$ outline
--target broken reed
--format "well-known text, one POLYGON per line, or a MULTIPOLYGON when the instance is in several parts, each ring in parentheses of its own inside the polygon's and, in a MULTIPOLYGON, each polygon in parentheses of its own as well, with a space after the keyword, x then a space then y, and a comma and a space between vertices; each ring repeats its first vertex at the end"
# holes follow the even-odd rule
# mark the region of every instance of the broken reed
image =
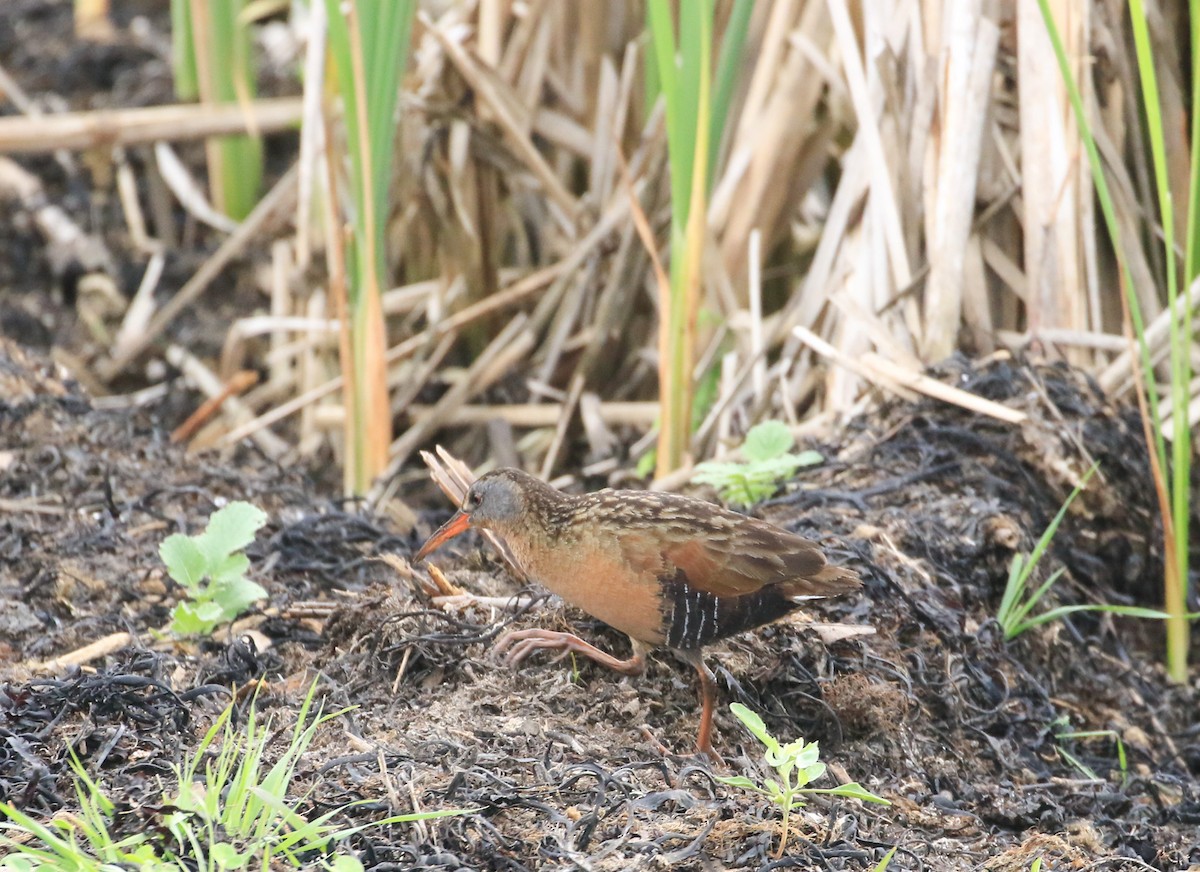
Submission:
MULTIPOLYGON (((1125 320, 1134 333, 1138 352, 1135 356, 1136 389, 1143 420, 1152 475, 1160 508, 1164 545, 1164 608, 1168 615, 1166 663, 1169 676, 1178 683, 1187 681, 1190 632, 1187 604, 1189 503, 1191 444, 1188 421, 1192 327, 1191 305, 1177 305, 1181 290, 1176 250, 1175 213, 1169 177, 1162 105, 1157 83, 1156 62, 1142 0, 1129 0, 1129 11, 1141 87, 1140 96, 1150 145, 1163 241, 1169 324, 1168 396, 1174 437, 1168 453, 1164 417, 1140 304, 1126 262, 1115 206, 1089 120, 1048 0, 1038 0, 1068 92, 1087 153, 1098 198, 1118 264, 1125 320)), ((1200 236, 1200 124, 1200 0, 1189 0, 1192 54, 1191 154, 1189 160, 1188 205, 1184 236, 1183 286, 1188 288, 1197 277, 1200 236)), ((1155 239, 1156 228, 1148 228, 1146 237, 1155 239)))
MULTIPOLYGON (((342 368, 345 380, 346 436, 345 485, 349 493, 364 494, 386 466, 392 434, 390 406, 386 380, 386 334, 381 299, 386 273, 385 239, 396 132, 395 115, 416 6, 416 0, 325 0, 336 91, 341 96, 350 169, 350 198, 354 211, 348 257, 332 251, 331 284, 342 328, 342 368)), ((337 197, 329 206, 337 209, 337 197)))
POLYGON ((693 420, 693 377, 703 249, 707 236, 707 205, 734 82, 740 66, 753 0, 735 0, 725 32, 714 81, 712 55, 716 0, 699 0, 678 18, 678 40, 669 0, 649 0, 646 6, 650 48, 647 53, 647 92, 660 92, 665 104, 672 205, 669 287, 659 286, 659 329, 658 333, 660 424, 657 448, 657 473, 660 477, 680 467, 687 459, 693 420))
MULTIPOLYGON (((249 23, 243 15, 247 0, 172 0, 171 6, 174 78, 176 94, 182 100, 199 100, 206 104, 236 103, 247 107, 256 95, 256 77, 249 23)), ((262 141, 256 136, 226 136, 207 139, 206 146, 211 196, 216 208, 236 220, 244 219, 258 201, 263 175, 262 141)))

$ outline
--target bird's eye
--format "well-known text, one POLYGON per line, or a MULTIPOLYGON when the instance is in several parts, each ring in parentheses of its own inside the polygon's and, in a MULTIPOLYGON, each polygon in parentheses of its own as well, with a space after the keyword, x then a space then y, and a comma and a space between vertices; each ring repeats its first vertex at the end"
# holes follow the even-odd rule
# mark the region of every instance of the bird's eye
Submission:
POLYGON ((468 494, 466 502, 468 508, 473 509, 478 508, 481 504, 483 498, 481 492, 473 491, 468 494))

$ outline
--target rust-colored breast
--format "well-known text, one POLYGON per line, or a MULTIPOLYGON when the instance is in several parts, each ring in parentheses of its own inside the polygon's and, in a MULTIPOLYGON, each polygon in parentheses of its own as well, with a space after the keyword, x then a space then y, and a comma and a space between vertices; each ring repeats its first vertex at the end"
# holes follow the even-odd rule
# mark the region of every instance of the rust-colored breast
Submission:
POLYGON ((519 560, 531 577, 570 603, 634 639, 653 645, 665 644, 666 638, 663 622, 662 588, 656 569, 649 565, 638 566, 628 560, 616 540, 595 531, 580 532, 576 529, 551 545, 536 547, 528 540, 510 543, 519 560))

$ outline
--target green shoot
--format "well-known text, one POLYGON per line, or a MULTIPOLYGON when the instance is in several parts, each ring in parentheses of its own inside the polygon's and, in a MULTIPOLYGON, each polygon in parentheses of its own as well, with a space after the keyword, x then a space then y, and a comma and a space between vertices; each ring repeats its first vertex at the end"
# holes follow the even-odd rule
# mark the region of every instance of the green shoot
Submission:
POLYGON ((345 258, 343 284, 335 280, 333 289, 343 327, 342 366, 345 379, 347 456, 345 480, 348 493, 365 493, 386 465, 392 429, 386 377, 386 335, 380 294, 387 283, 386 235, 396 131, 396 110, 416 4, 415 0, 324 0, 329 20, 329 38, 337 88, 342 100, 351 170, 350 197, 356 213, 350 222, 354 232, 350 255, 345 258))
POLYGON ((1042 857, 1040 856, 1035 858, 1030 867, 1030 872, 1040 872, 1042 865, 1042 857))
MULTIPOLYGON (((233 703, 223 711, 186 763, 176 769, 177 789, 162 793, 163 825, 118 838, 114 833, 114 804, 74 756, 71 765, 75 774, 81 813, 54 819, 48 826, 7 803, 0 803, 0 851, 8 852, 0 862, 2 872, 39 869, 49 872, 104 872, 117 868, 156 870, 268 868, 313 868, 311 852, 328 852, 334 843, 366 828, 468 813, 465 808, 394 816, 349 828, 329 823, 356 803, 344 805, 309 819, 300 810, 308 797, 287 798, 300 761, 323 725, 344 712, 311 715, 315 682, 302 705, 288 745, 273 766, 266 767, 267 752, 277 737, 271 721, 259 724, 253 705, 244 729, 235 729, 232 720, 233 703), (220 747, 214 759, 208 759, 208 751, 220 738, 220 747)), ((318 867, 346 872, 363 868, 354 856, 340 852, 320 858, 318 867)))
POLYGON ((1136 617, 1165 620, 1169 615, 1160 611, 1139 607, 1102 604, 1079 604, 1055 607, 1029 618, 1030 612, 1050 590, 1065 571, 1064 567, 1057 568, 1033 593, 1027 593, 1029 582, 1071 505, 1099 467, 1094 463, 1065 501, 1037 542, 1033 551, 1028 557, 1020 553, 1014 554, 1007 583, 997 614, 997 619, 1007 640, 1011 640, 1027 630, 1076 612, 1085 611, 1097 611, 1136 617))
POLYGON ((139 833, 118 838, 109 827, 115 807, 89 775, 72 751, 69 763, 76 777, 76 791, 80 809, 77 814, 57 817, 45 825, 11 804, 0 802, 0 851, 5 853, 0 862, 0 870, 97 870, 115 868, 117 864, 129 864, 138 869, 175 868, 156 864, 153 855, 146 852, 144 834, 139 833), (18 839, 8 833, 18 834, 18 839))
POLYGON ((897 847, 893 846, 887 853, 878 864, 874 868, 873 872, 886 872, 887 869, 897 850, 897 847))
MULTIPOLYGON (((1191 442, 1188 430, 1191 371, 1192 321, 1188 307, 1179 307, 1180 279, 1175 247, 1175 212, 1168 171, 1168 160, 1164 138, 1165 124, 1157 81, 1157 64, 1143 0, 1129 0, 1129 11, 1137 57, 1138 75, 1142 86, 1141 101, 1146 117, 1153 162, 1165 253, 1168 309, 1172 314, 1169 323, 1169 390, 1174 430, 1169 462, 1164 443, 1163 418, 1156 402, 1154 410, 1154 427, 1161 468, 1170 471, 1160 494, 1169 506, 1163 517, 1165 540, 1165 600, 1170 617, 1168 621, 1168 668, 1175 680, 1186 681, 1189 634, 1186 612, 1189 550, 1188 533, 1191 442)), ((1199 193, 1197 175, 1200 170, 1200 146, 1193 142, 1189 170, 1190 181, 1183 283, 1190 283, 1197 275, 1197 217, 1195 209, 1199 193)), ((1193 130, 1199 129, 1200 97, 1192 94, 1193 130)), ((1197 60, 1193 58, 1193 86, 1197 84, 1197 60)), ((1197 47, 1195 40, 1197 23, 1193 20, 1193 52, 1197 47)), ((1153 369, 1142 373, 1147 380, 1153 379, 1153 369)), ((1156 388, 1148 385, 1148 394, 1153 395, 1156 388)), ((1194 3, 1190 3, 1193 15, 1198 11, 1194 3)))
MULTIPOLYGON (((256 78, 249 25, 241 16, 247 0, 171 0, 173 63, 177 96, 184 100, 200 99, 207 104, 238 103, 246 106, 256 93, 256 78)), ((241 135, 212 138, 206 143, 212 199, 217 209, 238 221, 250 213, 258 198, 263 174, 263 152, 260 138, 241 135)))
POLYGON ((672 200, 671 257, 669 287, 659 287, 659 380, 661 419, 656 457, 659 476, 680 467, 687 452, 692 417, 694 352, 700 296, 701 259, 706 233, 706 218, 709 193, 753 4, 750 0, 734 1, 714 73, 712 61, 715 0, 699 0, 678 16, 678 39, 671 4, 665 0, 649 0, 646 6, 652 61, 647 61, 647 89, 658 85, 665 103, 672 200))
POLYGON ((890 802, 870 792, 856 782, 849 783, 832 788, 813 788, 806 786, 825 774, 826 766, 819 761, 819 748, 817 742, 806 743, 802 738, 783 745, 767 730, 760 716, 740 703, 732 703, 730 709, 765 747, 764 760, 775 772, 779 779, 767 777, 759 782, 744 776, 716 777, 717 781, 730 786, 737 787, 765 796, 782 811, 782 819, 779 845, 775 858, 781 857, 789 840, 791 812, 804 806, 804 797, 815 795, 831 795, 890 805, 890 802))
POLYGON ((267 514, 247 502, 234 502, 215 512, 210 518, 205 532, 195 536, 173 534, 160 545, 160 554, 170 577, 187 590, 188 600, 178 604, 173 612, 172 631, 183 636, 209 635, 217 625, 233 620, 241 614, 253 603, 268 596, 264 588, 245 577, 250 561, 241 551, 254 540, 256 532, 266 523, 267 514))
MULTIPOLYGON (((1123 293, 1120 297, 1126 321, 1133 328, 1137 346, 1135 373, 1138 377, 1137 394, 1162 523, 1164 550, 1164 601, 1167 614, 1166 671, 1176 682, 1186 682, 1190 631, 1187 609, 1191 445, 1187 432, 1190 374, 1189 352, 1193 330, 1191 306, 1177 305, 1180 282, 1176 260, 1174 206, 1168 176, 1162 110, 1157 82, 1156 61, 1142 0, 1130 0, 1129 11, 1137 58, 1142 108, 1147 123, 1159 206, 1159 230, 1152 227, 1149 232, 1162 240, 1167 268, 1166 280, 1169 320, 1169 390, 1174 436, 1170 459, 1167 452, 1163 421, 1142 312, 1123 253, 1119 224, 1102 159, 1063 42, 1047 0, 1038 0, 1088 159, 1098 202, 1116 255, 1123 293)), ((1192 132, 1183 283, 1189 287, 1200 271, 1200 52, 1192 51, 1192 132)), ((1200 3, 1190 0, 1193 50, 1200 44, 1200 3)))
MULTIPOLYGON (((1058 741, 1073 739, 1100 738, 1111 738, 1115 743, 1118 761, 1118 765, 1123 785, 1128 779, 1128 764, 1126 751, 1121 735, 1114 730, 1099 730, 1073 731, 1069 730, 1069 720, 1064 716, 1055 720, 1051 727, 1064 727, 1068 729, 1054 734, 1058 741)), ((1063 747, 1058 747, 1058 752, 1070 764, 1080 771, 1086 777, 1093 780, 1101 780, 1095 772, 1063 747)))
POLYGON ((730 504, 748 507, 774 495, 780 481, 791 477, 798 468, 819 463, 824 459, 818 452, 809 450, 792 454, 795 441, 788 427, 780 421, 766 421, 755 426, 747 433, 741 449, 745 462, 710 461, 698 464, 692 477, 693 482, 710 485, 717 490, 722 500, 730 504))

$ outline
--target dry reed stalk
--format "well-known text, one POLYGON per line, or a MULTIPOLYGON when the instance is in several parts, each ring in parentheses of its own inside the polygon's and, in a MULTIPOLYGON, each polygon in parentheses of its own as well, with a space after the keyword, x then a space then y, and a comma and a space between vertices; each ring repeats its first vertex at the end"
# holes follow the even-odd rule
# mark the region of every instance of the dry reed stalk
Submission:
POLYGON ((151 256, 138 288, 125 311, 123 319, 113 344, 114 353, 122 353, 134 344, 135 338, 145 331, 154 311, 154 295, 165 267, 165 254, 160 250, 151 256))
MULTIPOLYGON (((296 397, 310 396, 330 377, 330 373, 337 369, 336 360, 312 341, 305 343, 298 357, 296 397)), ((321 399, 302 406, 299 428, 298 450, 302 456, 314 455, 321 444, 325 443, 324 434, 319 432, 316 425, 316 412, 321 399)), ((316 321, 328 318, 327 299, 324 290, 313 293, 304 304, 304 315, 316 321)), ((330 404, 336 401, 332 396, 323 401, 330 404)))
POLYGON ((147 327, 144 333, 132 340, 128 346, 113 352, 110 358, 97 364, 94 369, 103 381, 111 381, 137 356, 156 340, 166 327, 204 291, 220 274, 226 265, 245 250, 248 244, 293 206, 296 187, 296 170, 294 165, 255 207, 234 233, 224 241, 213 254, 158 313, 147 327))
MULTIPOLYGON (((170 364, 180 370, 198 390, 211 400, 220 400, 218 405, 224 415, 237 425, 253 418, 251 410, 236 394, 239 390, 237 377, 229 382, 224 381, 201 360, 182 347, 172 344, 166 350, 166 358, 170 364)), ((271 432, 262 430, 252 436, 260 450, 269 457, 280 458, 290 449, 288 443, 271 432)))
MULTIPOLYGON (((1132 388, 1136 372, 1136 350, 1127 342, 1126 349, 1104 369, 1096 377, 1100 386, 1105 392, 1123 394, 1132 388)), ((1152 362, 1159 362, 1166 356, 1168 349, 1171 310, 1164 308, 1160 313, 1146 324, 1145 338, 1152 362)), ((1179 293, 1174 310, 1177 318, 1179 310, 1187 308, 1193 318, 1200 317, 1200 281, 1196 281, 1183 293, 1179 293)))
MULTIPOLYGON (((870 195, 866 209, 878 223, 895 287, 905 287, 911 282, 912 274, 902 226, 900 207, 891 174, 892 164, 885 149, 880 118, 871 99, 868 76, 846 5, 838 0, 828 0, 828 6, 847 84, 859 126, 855 136, 862 139, 867 157, 870 195)), ((864 21, 864 27, 877 24, 877 16, 869 16, 864 21)))
POLYGON ((92 661, 109 655, 128 647, 133 641, 133 635, 123 630, 108 635, 72 651, 47 660, 30 664, 30 668, 36 671, 59 673, 70 667, 80 667, 92 661))
POLYGON ((178 202, 193 218, 223 233, 232 233, 237 227, 237 222, 211 204, 201 185, 197 182, 190 171, 167 143, 159 142, 154 144, 154 152, 160 176, 178 202))
POLYGON ((458 335, 452 332, 444 335, 425 360, 407 367, 398 367, 389 374, 389 389, 395 391, 391 400, 391 407, 393 416, 409 413, 413 401, 433 377, 437 369, 458 340, 458 335))
POLYGON ((1081 332, 1053 329, 1041 330, 1036 337, 1027 332, 1019 333, 1013 331, 1001 330, 996 331, 996 338, 1007 347, 1013 350, 1026 350, 1033 342, 1038 341, 1054 345, 1072 345, 1115 353, 1121 353, 1128 350, 1129 344, 1126 338, 1116 334, 1081 332))
POLYGON ((417 17, 444 49, 447 57, 475 91, 476 98, 489 107, 515 154, 520 157, 557 207, 564 229, 570 230, 578 207, 577 201, 567 190, 529 138, 528 133, 532 125, 529 119, 528 102, 520 101, 505 82, 496 75, 493 70, 472 57, 459 42, 447 34, 422 11, 417 17))
MULTIPOLYGON (((746 60, 707 213, 707 232, 716 244, 701 264, 703 300, 724 326, 697 336, 699 376, 721 367, 720 396, 693 437, 692 451, 704 455, 764 415, 798 422, 814 412, 863 409, 864 390, 879 382, 908 396, 941 390, 921 380, 918 361, 942 357, 964 336, 972 351, 1029 344, 1104 364, 1102 383, 1123 391, 1131 380, 1106 249, 1090 216, 1091 195, 1056 66, 1036 57, 1029 8, 963 0, 884 0, 866 7, 827 0, 762 0, 751 17, 746 60), (858 368, 826 370, 802 335, 812 336, 858 368)), ((475 7, 450 4, 434 23, 426 17, 414 98, 417 149, 401 174, 405 205, 390 227, 404 286, 385 294, 391 405, 413 423, 401 452, 409 455, 440 426, 479 428, 469 443, 548 474, 590 445, 594 472, 621 475, 611 460, 612 428, 651 428, 655 359, 640 345, 655 310, 646 285, 669 220, 662 183, 665 158, 661 119, 641 120, 637 6, 482 0, 475 7), (510 382, 530 388, 513 406, 468 405, 459 384, 432 406, 415 402, 444 361, 458 364, 493 343, 511 317, 526 318, 525 352, 508 360, 510 382)), ((1113 188, 1126 249, 1123 253, 1150 321, 1163 309, 1153 291, 1162 265, 1144 225, 1154 195, 1139 161, 1141 132, 1129 98, 1136 81, 1118 50, 1088 98, 1104 160, 1114 169, 1113 188)), ((250 326, 272 333, 266 364, 276 387, 289 383, 299 395, 229 433, 224 445, 302 410, 301 442, 310 450, 329 437, 317 418, 339 418, 326 342, 283 330, 290 321, 246 322, 230 334, 237 349, 250 326)), ((307 265, 307 220, 301 216, 295 253, 276 252, 272 314, 325 320, 321 296, 286 303, 285 273, 307 265)), ((1093 28, 1102 29, 1101 64, 1122 33, 1113 2, 1063 20, 1083 72, 1093 28)), ((303 210, 320 178, 306 182, 302 161, 303 210)), ((301 148, 320 151, 317 124, 301 148)))
POLYGON ((121 148, 113 148, 113 158, 116 164, 116 176, 118 196, 133 246, 140 251, 152 256, 162 249, 162 244, 150 238, 144 215, 137 193, 137 180, 128 160, 125 149, 121 148))
POLYGON ((222 348, 218 370, 222 378, 227 378, 234 372, 247 366, 248 342, 252 338, 265 335, 270 337, 273 348, 265 357, 273 373, 272 378, 277 381, 287 377, 284 365, 310 347, 330 344, 321 336, 329 337, 338 333, 341 328, 340 320, 325 318, 317 319, 301 316, 277 315, 261 315, 239 319, 229 328, 222 348), (307 340, 300 342, 289 348, 284 343, 289 333, 297 333, 307 336, 307 340))
MULTIPOLYGON (((1190 399, 1187 409, 1187 417, 1184 430, 1186 438, 1192 438, 1194 443, 1197 424, 1200 424, 1200 376, 1193 379, 1188 388, 1188 392, 1190 399)), ((1166 440, 1173 441, 1175 437, 1176 423, 1172 414, 1168 412, 1164 415, 1163 428, 1163 435, 1166 440)))
POLYGON ((756 59, 745 97, 729 147, 725 175, 715 180, 708 218, 719 238, 722 258, 727 275, 743 277, 749 236, 757 228, 763 235, 767 251, 787 236, 793 208, 814 181, 822 163, 804 160, 811 150, 822 151, 828 140, 829 121, 823 121, 818 110, 832 68, 814 63, 813 55, 791 38, 798 34, 819 53, 829 51, 833 32, 822 2, 780 0, 759 4, 751 23, 746 56, 756 59))
MULTIPOLYGON (((444 418, 471 398, 487 388, 527 355, 534 344, 533 334, 528 328, 529 316, 519 315, 511 321, 473 362, 471 366, 437 403, 430 415, 415 421, 391 445, 389 462, 380 480, 386 482, 399 472, 410 455, 418 449, 421 443, 442 427, 444 418)), ((372 502, 380 492, 378 485, 373 491, 372 502)))
POLYGON ((985 289, 978 287, 970 303, 963 298, 967 291, 967 253, 972 224, 984 133, 989 121, 988 106, 1000 30, 985 13, 983 0, 956 0, 946 9, 941 36, 939 82, 941 93, 939 117, 927 146, 931 149, 933 206, 926 214, 926 240, 930 270, 925 292, 925 316, 921 346, 922 357, 931 362, 942 360, 958 347, 958 334, 965 307, 974 311, 977 322, 987 308, 979 296, 985 289))
MULTIPOLYGON (((1082 238, 1093 233, 1090 205, 1092 190, 1087 162, 1078 158, 1083 153, 1078 130, 1037 0, 1017 0, 1018 56, 1021 165, 1025 228, 1024 269, 1028 284, 1027 317, 1030 331, 1036 335, 1043 327, 1085 331, 1090 327, 1082 238)), ((1089 35, 1089 4, 1060 0, 1050 0, 1050 9, 1073 64, 1072 74, 1085 90, 1092 78, 1085 65, 1089 35)), ((1069 355, 1073 362, 1082 363, 1088 356, 1077 352, 1069 355)))
POLYGON ((851 358, 804 327, 796 327, 793 331, 798 338, 818 353, 845 367, 853 369, 864 378, 911 401, 915 392, 1012 424, 1019 424, 1028 419, 1025 413, 986 399, 930 378, 917 371, 909 370, 893 361, 873 353, 857 358, 851 358))
POLYGON ((576 413, 585 384, 585 380, 581 373, 577 373, 573 376, 556 422, 552 440, 544 455, 541 467, 541 477, 546 480, 550 479, 561 454, 568 432, 576 413))
POLYGON ((235 105, 179 104, 138 108, 96 110, 24 117, 18 116, 0 118, 0 153, 43 153, 61 149, 81 150, 166 141, 177 141, 246 133, 253 127, 262 132, 275 132, 298 127, 302 116, 301 101, 294 97, 253 100, 246 109, 235 105))
POLYGON ((171 443, 190 442, 196 434, 220 409, 227 399, 242 394, 258 382, 258 373, 252 370, 241 370, 226 381, 220 392, 212 396, 199 407, 181 424, 172 431, 170 438, 171 443))

